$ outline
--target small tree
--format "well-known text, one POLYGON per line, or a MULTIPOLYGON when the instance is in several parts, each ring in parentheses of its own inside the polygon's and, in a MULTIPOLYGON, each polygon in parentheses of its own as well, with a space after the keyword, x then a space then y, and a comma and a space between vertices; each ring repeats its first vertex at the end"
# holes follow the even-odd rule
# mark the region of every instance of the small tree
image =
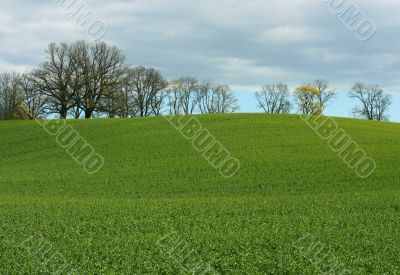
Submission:
POLYGON ((12 73, 4 73, 0 74, 0 120, 22 119, 26 118, 24 110, 24 98, 21 83, 22 78, 20 74, 14 72, 12 73))
POLYGON ((322 113, 322 107, 319 99, 320 97, 320 93, 315 87, 308 85, 304 85, 306 86, 302 86, 298 87, 294 93, 294 95, 298 104, 299 111, 304 115, 318 115, 322 113))
POLYGON ((34 70, 32 79, 35 83, 35 85, 46 97, 46 107, 50 113, 58 113, 61 119, 65 119, 69 111, 75 104, 74 99, 79 88, 79 86, 76 80, 76 64, 74 60, 74 56, 70 46, 65 43, 56 44, 51 42, 46 52, 47 54, 47 61, 42 64, 39 69, 34 70))
POLYGON ((207 81, 199 86, 197 93, 197 99, 198 107, 199 111, 203 114, 224 113, 232 113, 236 111, 240 108, 238 104, 237 99, 231 91, 228 85, 215 84, 209 81, 207 81))
POLYGON ((289 113, 291 108, 291 104, 289 100, 289 89, 287 85, 282 83, 276 84, 263 86, 261 90, 255 94, 258 103, 258 107, 262 109, 265 113, 276 114, 285 114, 289 113))
POLYGON ((215 85, 214 89, 216 93, 216 98, 215 109, 216 113, 233 113, 239 110, 240 108, 237 98, 235 96, 228 85, 215 85))
POLYGON ((387 113, 391 104, 391 99, 390 95, 386 95, 383 90, 376 85, 366 85, 360 82, 356 82, 353 86, 351 91, 349 92, 349 96, 356 99, 360 101, 361 105, 354 108, 353 112, 355 116, 365 118, 371 120, 375 120, 380 121, 390 119, 387 113))
POLYGON ((143 117, 143 116, 160 115, 164 100, 166 96, 164 91, 168 86, 168 82, 161 73, 161 72, 153 68, 137 67, 129 70, 129 77, 131 82, 132 92, 132 103, 133 115, 143 117))
POLYGON ((110 90, 104 93, 104 97, 103 98, 99 103, 98 110, 99 112, 107 114, 108 119, 109 118, 124 117, 125 115, 125 95, 121 89, 110 89, 110 90))
POLYGON ((316 79, 313 83, 308 85, 313 87, 318 90, 318 99, 320 107, 320 112, 323 113, 325 109, 329 102, 330 101, 336 96, 336 91, 333 89, 329 88, 329 82, 326 80, 320 79, 316 79))
POLYGON ((215 107, 217 94, 216 93, 216 89, 214 88, 215 84, 210 81, 206 81, 198 86, 197 92, 196 95, 196 101, 198 104, 198 108, 201 114, 211 114, 216 112, 215 107))
POLYGON ((194 77, 187 76, 179 79, 175 81, 179 99, 179 106, 182 110, 185 115, 193 114, 193 113, 198 105, 198 99, 197 95, 199 87, 199 84, 198 80, 194 77))
POLYGON ((183 111, 181 97, 182 92, 181 91, 181 81, 179 80, 172 80, 169 85, 167 89, 168 104, 169 110, 169 114, 172 115, 178 115, 182 113, 183 111))
POLYGON ((32 120, 45 116, 44 106, 46 101, 46 96, 43 94, 34 80, 32 74, 25 74, 21 76, 21 80, 20 84, 23 95, 23 100, 24 106, 23 111, 28 118, 32 120))

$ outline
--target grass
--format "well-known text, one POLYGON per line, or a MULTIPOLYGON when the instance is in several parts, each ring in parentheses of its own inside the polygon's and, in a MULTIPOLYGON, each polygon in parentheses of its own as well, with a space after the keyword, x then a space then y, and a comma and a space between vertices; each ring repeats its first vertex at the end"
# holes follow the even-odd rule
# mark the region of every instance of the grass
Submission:
POLYGON ((399 157, 400 147, 400 125, 339 118, 334 120, 376 161, 378 168, 370 178, 362 180, 297 116, 250 114, 229 115, 196 116, 202 123, 241 163, 242 169, 232 179, 224 179, 164 118, 82 120, 69 122, 105 159, 105 166, 96 175, 88 175, 36 122, 0 122, 0 274, 50 273, 53 262, 45 263, 41 258, 44 253, 30 252, 20 244, 38 234, 80 274, 185 274, 181 261, 175 255, 167 256, 157 243, 162 236, 174 232, 192 249, 203 263, 209 263, 216 272, 223 274, 316 274, 319 266, 307 255, 302 255, 293 243, 309 233, 340 263, 354 274, 400 273, 400 183, 399 157))

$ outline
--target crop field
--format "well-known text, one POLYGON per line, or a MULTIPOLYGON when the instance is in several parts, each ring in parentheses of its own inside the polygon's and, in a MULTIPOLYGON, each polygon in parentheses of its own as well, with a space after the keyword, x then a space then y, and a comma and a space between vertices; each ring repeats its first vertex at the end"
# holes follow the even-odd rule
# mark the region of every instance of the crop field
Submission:
POLYGON ((294 115, 233 114, 196 116, 203 126, 240 161, 241 168, 232 178, 225 178, 164 118, 72 120, 67 121, 104 159, 104 166, 95 174, 89 175, 68 154, 37 122, 12 121, 0 122, 0 274, 192 274, 317 274, 325 272, 340 274, 400 274, 400 124, 336 118, 338 124, 377 164, 377 170, 367 179, 360 179, 301 118, 294 115))

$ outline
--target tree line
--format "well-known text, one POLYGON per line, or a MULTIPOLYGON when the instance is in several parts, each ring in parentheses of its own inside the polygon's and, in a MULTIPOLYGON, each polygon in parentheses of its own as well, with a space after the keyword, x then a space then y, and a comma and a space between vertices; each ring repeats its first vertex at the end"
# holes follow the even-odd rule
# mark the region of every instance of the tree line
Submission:
POLYGON ((175 114, 186 114, 200 113, 204 114, 233 112, 239 109, 238 103, 229 86, 224 84, 217 84, 210 81, 201 82, 194 77, 183 77, 168 82, 158 69, 142 67, 132 67, 126 64, 124 56, 120 50, 114 46, 110 46, 103 42, 92 42, 79 41, 71 44, 63 43, 51 43, 46 51, 46 61, 30 72, 22 74, 14 72, 7 72, 0 74, 0 119, 6 120, 15 119, 34 119, 41 118, 56 114, 59 118, 64 119, 69 117, 76 118, 108 117, 113 118, 119 117, 123 118, 130 117, 158 116, 164 113, 175 114))
MULTIPOLYGON (((384 93, 383 89, 376 85, 369 85, 359 82, 354 84, 349 92, 349 97, 357 100, 360 104, 352 110, 354 116, 371 120, 384 121, 389 120, 388 110, 392 103, 390 95, 384 93)), ((321 115, 329 103, 335 98, 336 94, 335 89, 331 88, 327 80, 317 79, 311 83, 297 87, 293 94, 294 100, 297 105, 298 112, 304 115, 321 115)), ((294 107, 290 99, 290 92, 287 84, 281 83, 276 84, 267 85, 255 94, 258 103, 258 107, 266 113, 275 114, 289 114, 294 107)))
MULTIPOLYGON (((0 74, 0 120, 23 119, 34 119, 57 116, 62 119, 69 118, 87 118, 100 117, 117 118, 159 116, 165 114, 182 115, 197 114, 231 113, 240 110, 238 101, 228 85, 214 83, 210 81, 199 81, 196 77, 188 76, 169 81, 155 68, 129 66, 121 50, 104 42, 94 42, 78 41, 74 43, 52 43, 47 47, 45 61, 36 68, 27 73, 5 72, 0 74)), ((350 97, 359 100, 360 104, 353 111, 355 115, 372 120, 388 120, 388 110, 391 103, 390 96, 385 94, 377 85, 366 85, 362 83, 355 83, 349 93, 350 97)), ((297 87, 293 93, 298 112, 305 115, 321 115, 330 101, 335 97, 336 93, 326 80, 316 80, 311 83, 297 87)), ((266 113, 287 114, 294 109, 288 84, 278 83, 265 86, 255 94, 259 107, 266 113)))

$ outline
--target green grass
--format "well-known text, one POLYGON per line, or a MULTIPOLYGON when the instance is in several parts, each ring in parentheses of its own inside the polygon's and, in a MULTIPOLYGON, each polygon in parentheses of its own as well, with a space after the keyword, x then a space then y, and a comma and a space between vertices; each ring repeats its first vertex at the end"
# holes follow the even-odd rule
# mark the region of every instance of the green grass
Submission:
POLYGON ((370 178, 362 180, 297 116, 271 116, 259 114, 236 114, 229 115, 196 116, 202 123, 241 163, 241 171, 230 179, 225 179, 163 118, 68 121, 105 159, 105 166, 96 175, 88 175, 36 122, 0 122, 0 274, 43 274, 50 270, 38 260, 39 255, 33 255, 21 246, 22 242, 35 234, 41 234, 79 274, 185 274, 175 259, 164 254, 157 243, 160 238, 175 230, 204 263, 209 263, 220 274, 317 274, 316 266, 300 253, 292 243, 309 233, 326 248, 343 266, 354 274, 376 273, 400 273, 400 124, 372 122, 348 119, 335 119, 339 124, 377 163, 377 170, 370 178))

